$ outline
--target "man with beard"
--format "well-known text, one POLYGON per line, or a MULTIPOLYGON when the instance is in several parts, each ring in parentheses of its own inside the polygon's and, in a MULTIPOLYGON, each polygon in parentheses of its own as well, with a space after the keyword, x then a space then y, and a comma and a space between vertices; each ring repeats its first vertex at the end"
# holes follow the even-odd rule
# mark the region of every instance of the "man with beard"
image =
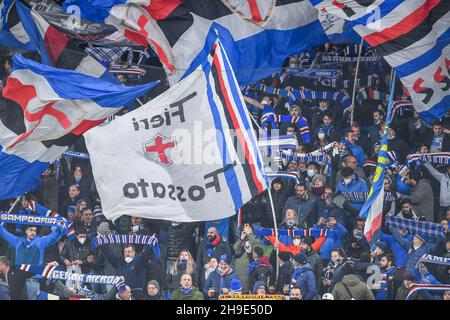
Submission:
POLYGON ((203 274, 203 268, 206 268, 209 261, 212 256, 218 258, 222 256, 222 255, 231 256, 231 250, 228 242, 220 237, 215 227, 210 227, 207 231, 207 236, 202 242, 198 251, 197 258, 198 274, 203 274))
POLYGON ((387 300, 388 296, 389 284, 391 284, 392 280, 390 280, 393 276, 396 271, 396 267, 394 265, 394 260, 391 254, 384 254, 380 261, 380 270, 381 268, 380 277, 380 281, 373 285, 372 289, 378 290, 375 296, 375 300, 387 300))
POLYGON ((410 195, 403 195, 397 192, 397 197, 402 200, 405 199, 409 199, 417 216, 424 216, 428 222, 434 222, 434 206, 433 191, 431 187, 430 181, 422 178, 420 174, 416 172, 410 172, 408 179, 408 184, 413 187, 411 191, 410 195))
POLYGON ((298 214, 299 219, 298 221, 298 225, 303 228, 310 228, 315 223, 309 217, 313 209, 313 205, 314 201, 307 191, 306 183, 301 183, 296 185, 295 189, 296 195, 288 198, 285 204, 283 211, 285 212, 289 209, 294 209, 298 214))
MULTIPOLYGON (((285 203, 288 196, 282 180, 276 177, 272 182, 270 191, 271 193, 274 206, 275 214, 277 225, 281 223, 283 216, 283 208, 285 203)), ((272 228, 274 227, 273 216, 271 206, 266 206, 266 210, 265 210, 263 218, 261 222, 262 227, 267 227, 272 228)))

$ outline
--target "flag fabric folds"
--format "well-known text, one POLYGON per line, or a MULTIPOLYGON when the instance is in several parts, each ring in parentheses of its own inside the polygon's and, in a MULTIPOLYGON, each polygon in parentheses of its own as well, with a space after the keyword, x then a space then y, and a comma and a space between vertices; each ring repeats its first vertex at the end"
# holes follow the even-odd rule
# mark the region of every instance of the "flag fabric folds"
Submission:
POLYGON ((28 36, 19 17, 16 6, 14 0, 5 0, 0 2, 0 44, 8 48, 12 48, 16 49, 29 51, 33 51, 37 50, 37 49, 28 36))
POLYGON ((318 13, 308 0, 260 1, 256 0, 249 2, 245 1, 215 0, 115 0, 111 1, 101 0, 66 0, 63 6, 78 5, 81 9, 81 16, 89 20, 111 24, 123 32, 127 38, 143 45, 148 43, 158 55, 168 74, 172 85, 195 69, 208 54, 215 37, 214 29, 218 30, 223 44, 230 50, 229 57, 240 85, 251 83, 271 74, 282 65, 286 57, 316 45, 323 44, 329 40, 318 18, 318 13))
POLYGON ((232 216, 244 204, 267 188, 261 158, 249 116, 228 59, 222 46, 217 42, 207 60, 187 77, 161 95, 139 108, 106 125, 95 128, 85 134, 86 144, 90 154, 94 177, 102 202, 103 212, 108 219, 114 220, 123 215, 184 222, 214 220, 232 216), (110 162, 112 154, 115 160, 110 162), (123 167, 129 168, 124 172, 123 167))
POLYGON ((320 11, 329 13, 351 21, 356 32, 371 46, 394 68, 410 95, 416 109, 424 120, 430 123, 446 114, 450 101, 450 79, 449 75, 450 65, 450 23, 450 2, 446 0, 422 0, 418 1, 394 0, 360 1, 340 0, 311 0, 312 4, 320 11))
POLYGON ((0 199, 17 196, 27 191, 45 169, 60 155, 67 149, 74 140, 87 130, 101 123, 104 119, 120 110, 123 105, 132 101, 155 86, 156 82, 143 85, 131 87, 115 84, 82 74, 78 72, 49 67, 24 58, 16 54, 13 58, 13 70, 3 89, 2 114, 0 118, 0 199))

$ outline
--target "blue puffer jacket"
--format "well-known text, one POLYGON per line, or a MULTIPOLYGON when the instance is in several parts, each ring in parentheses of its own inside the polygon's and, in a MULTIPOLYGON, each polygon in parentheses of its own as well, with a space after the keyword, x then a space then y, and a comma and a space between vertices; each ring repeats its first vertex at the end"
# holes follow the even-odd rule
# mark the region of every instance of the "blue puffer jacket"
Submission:
MULTIPOLYGON (((336 191, 337 194, 345 192, 369 192, 369 189, 367 183, 362 179, 361 179, 356 175, 354 175, 354 177, 351 182, 347 185, 346 186, 342 180, 337 186, 336 191)), ((351 200, 353 201, 349 201, 350 203, 355 209, 360 210, 363 204, 364 204, 364 200, 360 201, 355 201, 351 200)))
MULTIPOLYGON (((392 235, 385 234, 382 232, 380 232, 380 240, 388 244, 393 254, 395 260, 395 264, 397 268, 402 268, 406 267, 408 259, 408 253, 392 235)), ((411 235, 407 235, 403 236, 406 240, 412 243, 413 236, 411 235)))
POLYGON ((357 158, 358 164, 361 167, 363 167, 365 162, 365 157, 366 157, 363 149, 359 146, 355 144, 350 144, 350 142, 346 140, 342 140, 341 143, 345 145, 348 150, 350 150, 353 155, 357 158))
POLYGON ((218 269, 216 269, 209 274, 203 286, 203 292, 205 299, 212 300, 218 300, 218 298, 221 293, 221 276, 217 270, 218 269), (208 292, 210 288, 214 288, 215 292, 215 296, 213 297, 208 297, 208 292))
POLYGON ((300 289, 304 300, 313 300, 317 293, 316 280, 314 273, 311 268, 311 264, 307 263, 299 268, 295 270, 293 275, 293 279, 295 283, 300 289))
POLYGON ((10 233, 0 223, 0 237, 6 241, 11 246, 15 249, 16 256, 15 257, 15 264, 27 264, 44 265, 44 260, 45 252, 47 248, 55 243, 63 236, 63 232, 60 228, 52 227, 52 233, 47 236, 42 237, 36 236, 36 238, 30 241, 25 237, 18 237, 10 233))
MULTIPOLYGON (((323 260, 331 260, 331 252, 335 249, 339 248, 343 248, 343 244, 342 241, 343 237, 347 234, 347 229, 340 223, 336 221, 336 225, 333 227, 333 231, 331 235, 327 238, 320 248, 319 251, 320 258, 323 260)), ((326 224, 320 225, 322 226, 317 225, 314 227, 321 228, 326 228, 326 224)))
POLYGON ((391 227, 391 232, 394 237, 400 244, 404 250, 408 251, 408 259, 406 267, 406 271, 413 272, 418 261, 424 254, 435 254, 443 247, 445 240, 445 236, 438 237, 436 243, 428 242, 424 243, 424 244, 415 250, 412 245, 412 241, 413 240, 409 241, 402 236, 399 232, 397 228, 391 227))

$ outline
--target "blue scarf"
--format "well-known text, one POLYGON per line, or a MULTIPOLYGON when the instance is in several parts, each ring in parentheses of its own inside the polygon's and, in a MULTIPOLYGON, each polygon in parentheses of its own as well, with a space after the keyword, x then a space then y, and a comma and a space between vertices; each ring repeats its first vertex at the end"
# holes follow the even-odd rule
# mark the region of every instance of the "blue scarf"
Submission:
POLYGON ((186 296, 192 293, 193 289, 192 287, 185 289, 181 287, 180 290, 180 292, 182 296, 186 296))

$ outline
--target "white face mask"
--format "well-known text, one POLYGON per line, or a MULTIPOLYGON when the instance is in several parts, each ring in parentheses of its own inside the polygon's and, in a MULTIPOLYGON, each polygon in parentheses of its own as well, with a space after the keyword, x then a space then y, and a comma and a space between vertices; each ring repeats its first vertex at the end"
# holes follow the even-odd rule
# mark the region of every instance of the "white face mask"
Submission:
POLYGON ((79 243, 82 245, 85 243, 86 239, 87 238, 82 237, 84 238, 78 238, 79 243))
POLYGON ((308 169, 307 172, 308 177, 312 178, 315 174, 314 170, 310 169, 308 169))
POLYGON ((347 185, 353 180, 350 178, 346 179, 343 179, 345 185, 347 185))
POLYGON ((325 137, 325 133, 321 132, 322 133, 318 133, 318 136, 319 140, 323 140, 325 137))
POLYGON ((140 225, 134 225, 136 226, 132 226, 132 232, 138 232, 140 229, 140 225))
POLYGON ((300 244, 300 239, 294 239, 292 242, 294 246, 299 246, 300 244))
POLYGON ((125 257, 125 261, 128 263, 130 263, 133 259, 133 257, 125 257))

